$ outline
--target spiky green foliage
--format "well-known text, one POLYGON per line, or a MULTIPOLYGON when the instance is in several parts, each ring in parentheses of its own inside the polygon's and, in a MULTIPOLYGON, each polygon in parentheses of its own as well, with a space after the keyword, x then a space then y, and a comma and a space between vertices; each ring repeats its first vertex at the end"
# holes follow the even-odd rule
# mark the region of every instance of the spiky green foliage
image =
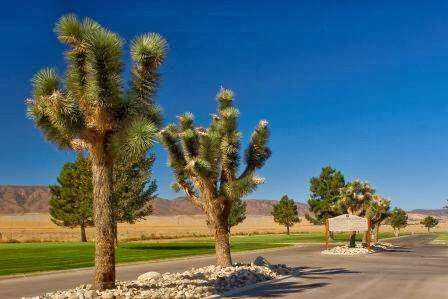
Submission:
MULTIPOLYGON (((57 180, 57 184, 49 186, 51 195, 49 203, 50 207, 50 216, 52 221, 57 225, 73 228, 80 226, 82 231, 85 227, 93 225, 93 212, 92 207, 93 199, 92 188, 91 171, 90 164, 87 158, 82 155, 78 155, 77 161, 73 162, 65 163, 57 180)), ((81 234, 85 236, 85 230, 81 234)))
POLYGON ((65 80, 60 78, 54 69, 44 69, 36 74, 33 79, 33 97, 27 101, 29 117, 33 119, 48 140, 55 143, 61 148, 86 149, 97 140, 98 135, 107 136, 107 142, 114 150, 110 151, 116 156, 131 155, 137 157, 151 146, 157 129, 161 126, 162 120, 160 110, 152 100, 157 89, 159 80, 158 70, 166 56, 167 42, 159 35, 154 33, 141 35, 131 43, 132 73, 129 91, 124 90, 122 75, 122 65, 123 41, 118 35, 106 29, 91 19, 79 20, 75 15, 69 14, 61 18, 56 25, 55 30, 59 40, 67 46, 66 56, 68 65, 65 80))
POLYGON ((290 228, 296 223, 301 221, 298 215, 298 211, 297 206, 293 199, 289 199, 288 195, 284 195, 280 200, 279 203, 274 205, 273 208, 272 214, 274 218, 274 221, 286 227, 287 229, 287 234, 289 234, 290 228))
POLYGON ((390 200, 381 197, 380 195, 374 194, 365 214, 365 215, 371 222, 371 227, 375 227, 380 224, 390 216, 390 200))
POLYGON ((183 190, 192 202, 207 214, 209 223, 216 229, 228 230, 229 213, 234 203, 254 190, 265 180, 256 176, 255 171, 263 166, 271 153, 267 145, 269 134, 267 121, 260 121, 251 137, 245 157, 245 168, 242 173, 238 174, 240 162, 241 134, 237 129, 238 125, 239 112, 233 105, 234 96, 232 91, 222 88, 218 94, 218 111, 212 117, 211 125, 207 128, 195 127, 193 115, 189 112, 179 116, 177 125, 173 124, 169 125, 160 132, 160 139, 168 152, 168 164, 172 169, 176 180, 172 188, 176 191, 183 190))
POLYGON ((403 228, 407 226, 408 215, 407 214, 403 209, 397 207, 392 210, 392 211, 388 219, 388 223, 392 226, 393 229, 398 231, 403 228))
POLYGON ((431 216, 426 216, 425 218, 421 220, 420 224, 427 228, 429 234, 431 228, 433 228, 437 226, 439 222, 439 220, 431 216))
POLYGON ((90 19, 79 20, 75 15, 70 14, 62 17, 56 24, 55 32, 60 42, 66 46, 65 54, 67 63, 66 73, 63 79, 58 77, 55 70, 43 69, 34 76, 32 98, 27 101, 28 115, 43 133, 46 139, 63 148, 68 148, 78 151, 88 150, 92 161, 92 168, 94 187, 95 232, 96 249, 94 287, 99 289, 114 288, 115 271, 114 262, 114 216, 111 195, 112 170, 114 162, 119 159, 133 161, 144 155, 152 144, 156 131, 161 125, 162 116, 158 107, 154 103, 153 98, 158 86, 159 78, 158 70, 166 55, 167 43, 162 37, 156 34, 145 34, 136 38, 131 44, 132 77, 127 91, 123 83, 123 40, 117 35, 90 19))
POLYGON ((183 190, 198 206, 203 208, 207 201, 219 202, 219 199, 230 203, 252 192, 263 180, 255 175, 255 171, 262 167, 271 154, 267 144, 269 133, 266 121, 261 121, 253 133, 246 154, 246 167, 242 174, 238 176, 239 157, 241 133, 237 131, 237 121, 239 114, 238 110, 233 106, 233 92, 222 88, 218 95, 219 108, 217 114, 213 116, 212 122, 209 128, 195 127, 192 113, 186 113, 180 116, 178 125, 171 124, 161 131, 160 136, 161 141, 168 151, 169 157, 169 165, 173 170, 176 180, 173 187, 176 191, 183 190))
POLYGON ((333 207, 336 204, 340 197, 340 189, 345 186, 345 180, 343 174, 330 166, 322 167, 321 174, 317 177, 312 177, 310 180, 310 196, 308 200, 308 204, 313 215, 307 214, 305 215, 307 219, 314 224, 321 224, 325 223, 326 219, 340 215, 333 207))
POLYGON ((335 211, 341 214, 347 213, 363 217, 365 216, 370 205, 372 201, 373 196, 375 192, 374 188, 367 182, 363 182, 359 180, 354 181, 349 183, 344 187, 340 189, 340 198, 336 203, 334 207, 335 211))

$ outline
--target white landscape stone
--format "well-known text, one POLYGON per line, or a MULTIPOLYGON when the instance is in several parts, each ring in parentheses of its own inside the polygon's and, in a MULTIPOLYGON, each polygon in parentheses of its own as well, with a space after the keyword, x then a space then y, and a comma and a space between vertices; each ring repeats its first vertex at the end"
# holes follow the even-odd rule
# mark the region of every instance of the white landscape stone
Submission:
POLYGON ((372 244, 371 249, 365 248, 360 244, 356 244, 356 248, 351 248, 346 245, 338 246, 332 248, 327 250, 322 251, 321 253, 327 255, 343 255, 350 256, 357 255, 368 254, 385 250, 398 247, 394 245, 389 243, 381 242, 379 243, 372 244))
POLYGON ((193 268, 181 273, 168 273, 148 272, 141 275, 134 281, 117 281, 115 289, 101 292, 97 291, 91 289, 91 285, 82 285, 74 289, 52 292, 39 297, 39 299, 59 298, 63 299, 74 298, 98 298, 107 299, 114 298, 118 299, 125 298, 203 298, 215 294, 223 293, 238 288, 259 282, 273 279, 282 275, 290 274, 292 269, 283 264, 274 265, 270 264, 260 256, 256 263, 262 263, 266 266, 258 266, 254 263, 250 264, 237 264, 231 267, 208 266, 200 268, 193 268))

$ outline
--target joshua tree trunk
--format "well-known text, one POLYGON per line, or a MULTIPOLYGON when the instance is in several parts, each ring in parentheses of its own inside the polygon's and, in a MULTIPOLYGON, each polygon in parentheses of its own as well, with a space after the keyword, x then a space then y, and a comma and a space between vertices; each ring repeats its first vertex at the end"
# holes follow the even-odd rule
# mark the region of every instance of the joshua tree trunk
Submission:
POLYGON ((428 233, 430 233, 430 228, 428 226, 427 231, 428 229, 428 233))
POLYGON ((395 229, 394 228, 394 233, 395 237, 398 237, 399 235, 399 230, 395 229))
POLYGON ((349 247, 352 248, 356 247, 356 231, 352 231, 350 234, 349 243, 349 247))
POLYGON ((367 236, 369 232, 370 234, 370 229, 366 231, 365 231, 363 235, 362 244, 364 246, 368 245, 367 244, 367 236))
POLYGON ((94 206, 95 242, 95 263, 94 288, 101 290, 115 287, 115 260, 114 227, 115 223, 113 214, 111 193, 112 187, 112 169, 113 165, 112 160, 106 153, 104 143, 101 143, 93 148, 92 155, 93 192, 94 206))
POLYGON ((214 223, 215 247, 217 263, 218 266, 231 266, 232 262, 230 250, 230 242, 228 226, 228 213, 223 212, 218 215, 218 217, 215 217, 214 223))
POLYGON ((379 240, 379 230, 380 224, 377 224, 376 228, 375 241, 377 244, 379 240))
POLYGON ((287 230, 287 235, 291 234, 290 233, 290 227, 288 226, 286 226, 287 230))
POLYGON ((81 242, 87 242, 87 240, 85 226, 84 224, 81 224, 80 228, 81 238, 81 242))

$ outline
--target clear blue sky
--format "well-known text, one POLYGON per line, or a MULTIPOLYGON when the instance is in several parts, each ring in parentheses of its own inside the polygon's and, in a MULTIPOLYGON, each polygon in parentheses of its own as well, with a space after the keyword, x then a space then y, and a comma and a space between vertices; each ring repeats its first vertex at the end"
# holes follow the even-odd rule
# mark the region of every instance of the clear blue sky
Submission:
MULTIPOLYGON (((45 142, 40 133, 25 116, 24 100, 30 94, 30 79, 41 67, 56 66, 62 71, 64 67, 63 50, 52 32, 53 24, 64 13, 72 12, 95 19, 128 40, 142 32, 160 32, 170 43, 169 56, 162 70, 163 81, 156 101, 163 106, 167 123, 184 111, 192 111, 200 123, 208 124, 209 114, 215 109, 214 97, 220 85, 233 89, 242 115, 241 127, 246 139, 260 118, 269 119, 272 130, 271 147, 274 154, 261 173, 267 180, 251 198, 276 199, 285 193, 302 202, 308 197, 309 178, 319 173, 321 167, 329 164, 341 170, 349 181, 358 177, 372 182, 379 193, 391 198, 394 204, 409 209, 420 207, 440 208, 448 196, 448 24, 446 1, 401 1, 384 1, 295 1, 182 1, 143 1, 132 3, 113 4, 109 1, 41 1, 4 2, 0 14, 1 45, 0 50, 0 94, 2 107, 0 111, 0 184, 48 184, 53 182, 63 163, 74 158, 72 153, 59 151, 52 145, 45 142)), ((154 173, 159 185, 159 196, 170 198, 176 196, 169 188, 172 178, 163 149, 158 144, 154 149, 157 155, 154 173)))

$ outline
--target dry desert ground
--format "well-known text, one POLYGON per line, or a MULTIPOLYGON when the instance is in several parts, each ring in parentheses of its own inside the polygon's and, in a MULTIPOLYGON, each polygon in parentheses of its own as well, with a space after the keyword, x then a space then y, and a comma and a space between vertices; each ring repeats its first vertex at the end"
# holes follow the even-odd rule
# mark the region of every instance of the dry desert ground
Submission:
MULTIPOLYGON (((205 217, 200 215, 189 216, 187 215, 179 215, 175 216, 151 216, 146 219, 133 224, 119 224, 119 237, 121 240, 178 238, 186 238, 206 236, 211 234, 205 223, 205 217)), ((79 228, 75 228, 71 229, 57 226, 51 222, 48 214, 39 214, 10 215, 0 215, 0 231, 3 242, 10 240, 42 242, 40 241, 77 241, 79 238, 79 228)), ((274 222, 271 216, 265 216, 249 215, 245 221, 232 229, 232 234, 255 234, 278 233, 284 232, 284 228, 274 222)), ((303 218, 302 222, 296 225, 292 228, 292 232, 323 232, 323 227, 312 225, 303 218)), ((414 214, 410 217, 409 226, 402 231, 418 233, 427 231, 418 223, 422 216, 414 214)), ((448 221, 445 216, 433 231, 448 231, 448 221)), ((87 231, 89 239, 92 239, 93 233, 92 229, 88 227, 87 231)), ((383 225, 381 231, 392 231, 391 227, 383 225)))

